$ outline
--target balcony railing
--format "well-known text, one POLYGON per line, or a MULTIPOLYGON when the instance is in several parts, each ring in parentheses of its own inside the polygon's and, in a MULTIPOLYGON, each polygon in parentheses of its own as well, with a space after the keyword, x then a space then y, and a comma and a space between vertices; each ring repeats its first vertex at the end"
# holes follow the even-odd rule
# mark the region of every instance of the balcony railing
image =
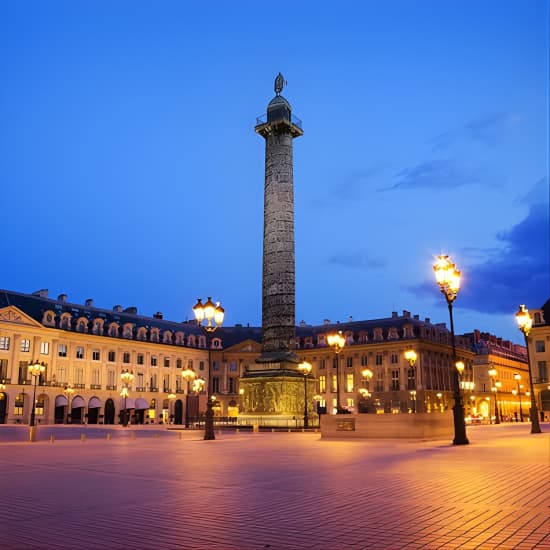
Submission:
MULTIPOLYGON (((266 113, 256 117, 256 126, 259 126, 267 123, 267 115, 266 113)), ((296 115, 291 114, 291 123, 298 127, 298 128, 302 129, 302 120, 295 116, 296 115)))

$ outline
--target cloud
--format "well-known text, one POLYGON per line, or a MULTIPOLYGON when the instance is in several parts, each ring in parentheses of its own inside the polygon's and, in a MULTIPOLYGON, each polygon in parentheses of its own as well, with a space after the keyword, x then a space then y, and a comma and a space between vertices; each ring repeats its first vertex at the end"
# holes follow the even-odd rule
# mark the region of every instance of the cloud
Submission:
POLYGON ((365 190, 374 181, 374 177, 380 174, 384 170, 385 166, 382 164, 373 166, 361 171, 354 172, 350 174, 341 182, 333 187, 331 191, 331 194, 338 198, 343 199, 355 198, 365 190))
POLYGON ((460 128, 444 132, 429 140, 429 144, 436 150, 440 150, 448 148, 452 145, 459 141, 471 141, 480 143, 486 146, 492 147, 498 144, 500 140, 522 121, 522 117, 514 113, 506 112, 492 113, 472 120, 460 128))
MULTIPOLYGON (((498 252, 492 250, 485 262, 467 268, 463 265, 464 281, 456 306, 484 313, 513 313, 521 303, 531 307, 540 307, 550 297, 550 227, 548 193, 542 199, 530 204, 527 216, 510 230, 499 233, 496 238, 504 245, 498 252)), ((427 282, 410 289, 415 294, 436 297, 437 291, 434 284, 427 282)), ((543 187, 546 180, 542 180, 524 197, 539 197, 539 186, 543 187)))
POLYGON ((326 263, 330 265, 334 265, 351 269, 380 269, 386 266, 387 262, 379 259, 369 258, 365 253, 358 251, 354 252, 339 252, 335 253, 329 257, 326 263))
POLYGON ((476 178, 463 172, 452 159, 435 160, 426 161, 401 171, 397 176, 397 183, 391 187, 379 190, 406 189, 412 189, 423 188, 435 190, 444 189, 452 189, 466 185, 476 183, 476 178))

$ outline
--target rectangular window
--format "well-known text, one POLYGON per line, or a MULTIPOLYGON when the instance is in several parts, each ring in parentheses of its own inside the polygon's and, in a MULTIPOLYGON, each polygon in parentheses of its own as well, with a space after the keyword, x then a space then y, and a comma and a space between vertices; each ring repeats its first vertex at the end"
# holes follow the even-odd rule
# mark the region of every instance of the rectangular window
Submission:
POLYGON ((182 367, 182 360, 181 358, 177 358, 176 361, 176 368, 181 369, 182 367))
POLYGON ((216 376, 212 378, 212 387, 213 393, 219 393, 220 391, 220 378, 216 376))
POLYGON ((375 364, 378 365, 382 365, 383 363, 383 357, 381 353, 377 353, 376 355, 376 359, 375 364))
POLYGON ((65 367, 58 367, 57 370, 58 382, 64 385, 67 381, 67 371, 65 367))
MULTIPOLYGON (((144 388, 144 374, 142 373, 138 373, 137 376, 137 388, 144 388)), ((140 391, 139 389, 138 391, 140 391)))
POLYGON ((232 372, 236 372, 237 370, 237 362, 235 361, 231 361, 229 365, 229 371, 232 372))
POLYGON ((92 353, 92 360, 97 361, 101 360, 100 359, 100 350, 93 350, 92 353))
POLYGON ((399 379, 400 371, 398 370, 392 370, 391 373, 392 378, 391 383, 391 390, 394 391, 399 391, 400 387, 399 386, 399 379))
POLYGON ((150 390, 152 391, 156 391, 158 390, 157 379, 157 375, 155 372, 150 378, 150 390))
POLYGON ((43 355, 48 355, 49 353, 49 346, 50 346, 49 342, 41 342, 40 347, 40 353, 43 355))
POLYGON ((235 377, 229 377, 228 380, 228 392, 232 394, 235 393, 236 384, 235 380, 236 381, 235 377))
POLYGON ((366 355, 362 355, 361 358, 361 366, 368 366, 368 359, 366 355))
POLYGON ((163 376, 163 390, 165 393, 170 392, 170 376, 171 375, 167 374, 163 376))
POLYGON ((108 354, 108 361, 111 362, 115 362, 116 360, 116 355, 115 351, 109 351, 108 354))
POLYGON ((325 359, 321 359, 319 363, 319 368, 321 369, 325 369, 326 367, 326 363, 325 359))
POLYGON ((67 346, 64 344, 59 344, 58 347, 58 356, 61 357, 67 357, 67 346))
POLYGON ((545 361, 538 361, 539 382, 541 383, 545 383, 548 381, 547 362, 545 361))
POLYGON ((18 394, 15 401, 14 408, 14 414, 18 416, 19 416, 23 415, 24 403, 24 394, 18 394))
POLYGON ((212 366, 212 370, 215 372, 219 372, 220 370, 220 366, 218 361, 213 361, 212 366))
POLYGON ((35 414, 39 416, 43 416, 44 414, 44 396, 39 397, 41 398, 37 398, 35 406, 35 414))
POLYGON ((130 363, 131 356, 130 352, 124 352, 123 355, 123 363, 127 364, 130 363))
POLYGON ((29 352, 30 350, 30 340, 28 339, 22 339, 21 342, 21 352, 29 352))
POLYGON ((332 385, 331 390, 333 392, 337 392, 338 383, 336 374, 333 374, 331 378, 332 385))
POLYGON ((170 358, 168 357, 164 357, 163 361, 164 363, 164 367, 170 367, 170 358))
POLYGON ((76 349, 76 358, 79 359, 84 359, 84 348, 80 346, 79 345, 76 349))
POLYGON ((157 356, 153 355, 151 357, 151 366, 156 367, 157 365, 157 356))
POLYGON ((538 352, 545 352, 545 342, 543 341, 536 341, 535 344, 535 351, 538 352))
POLYGON ((346 403, 348 409, 353 409, 355 405, 355 401, 354 398, 347 398, 346 403))
POLYGON ((412 390, 416 389, 416 373, 415 368, 412 367, 407 370, 407 388, 408 390, 412 390))
POLYGON ((98 368, 94 368, 93 370, 92 368, 91 384, 97 386, 101 385, 100 384, 100 372, 98 368))
POLYGON ((376 385, 376 391, 380 392, 384 391, 384 373, 381 369, 377 374, 376 385))
POLYGON ((144 354, 140 353, 138 353, 137 356, 137 364, 139 365, 143 365, 144 363, 144 354))
POLYGON ((28 379, 30 379, 31 376, 28 370, 28 362, 26 361, 20 361, 19 363, 18 378, 18 384, 25 384, 28 379))
POLYGON ((352 373, 348 373, 350 374, 346 374, 346 392, 350 393, 354 391, 354 374, 352 373))
POLYGON ((9 350, 10 342, 10 338, 8 337, 0 337, 0 350, 9 350))
POLYGON ((199 364, 199 370, 202 371, 205 369, 205 365, 204 361, 200 361, 199 364))
POLYGON ((76 368, 75 369, 75 384, 80 385, 84 385, 84 370, 82 367, 78 367, 76 368))
POLYGON ((8 364, 8 360, 4 359, 0 359, 0 381, 3 381, 8 378, 7 374, 8 364))
POLYGON ((353 357, 347 357, 346 360, 346 367, 353 367, 353 357))
POLYGON ((394 352, 392 352, 391 355, 391 363, 393 364, 397 364, 398 362, 398 354, 394 352))
POLYGON ((325 375, 321 375, 320 377, 319 375, 319 387, 320 393, 325 393, 326 391, 326 377, 325 375))
POLYGON ((116 386, 115 375, 115 371, 113 370, 108 370, 107 375, 107 385, 111 387, 112 387, 116 386))
POLYGON ((333 358, 333 369, 337 369, 338 367, 339 356, 337 355, 336 354, 333 358))

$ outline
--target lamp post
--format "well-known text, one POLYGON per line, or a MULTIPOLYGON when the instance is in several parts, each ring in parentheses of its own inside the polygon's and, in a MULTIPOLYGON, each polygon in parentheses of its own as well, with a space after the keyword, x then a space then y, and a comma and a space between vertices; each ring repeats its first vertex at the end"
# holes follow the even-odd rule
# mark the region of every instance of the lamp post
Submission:
POLYGON ((126 369, 121 372, 120 378, 124 384, 120 394, 124 399, 124 407, 123 424, 122 422, 123 427, 127 427, 129 420, 129 415, 127 409, 127 399, 129 395, 129 387, 134 378, 133 373, 127 369, 126 369))
MULTIPOLYGON (((404 356, 407 361, 408 361, 410 369, 414 369, 417 359, 417 354, 413 349, 405 351, 404 356)), ((416 397, 417 393, 416 388, 416 375, 415 373, 414 378, 415 388, 410 388, 409 392, 411 396, 412 406, 412 412, 415 413, 417 412, 416 407, 416 397)))
POLYGON ((36 402, 36 387, 39 376, 44 373, 46 367, 45 363, 34 360, 28 365, 28 371, 32 376, 34 380, 33 396, 32 400, 32 404, 29 428, 29 442, 36 442, 36 424, 35 420, 36 402))
POLYGON ((189 403, 190 385, 191 381, 195 380, 197 374, 190 368, 188 367, 182 371, 181 374, 182 377, 186 383, 185 398, 185 427, 186 429, 190 427, 189 416, 189 403))
POLYGON ((345 338, 342 333, 342 331, 338 331, 337 333, 332 333, 327 335, 327 342, 334 352, 335 356, 336 368, 336 380, 337 400, 336 404, 337 414, 343 413, 348 411, 342 409, 340 399, 340 387, 339 364, 339 355, 346 343, 345 338))
MULTIPOLYGON (((493 391, 495 395, 495 424, 500 424, 500 418, 498 406, 498 398, 497 396, 498 392, 498 388, 496 380, 497 374, 498 374, 496 369, 492 368, 487 371, 492 381, 491 391, 493 391)), ((497 383, 500 384, 500 382, 497 383)))
POLYGON ((516 380, 517 386, 517 392, 519 399, 520 420, 520 423, 524 421, 522 409, 521 395, 521 391, 522 385, 520 385, 521 376, 518 372, 514 374, 514 379, 516 380))
POLYGON ((453 409, 454 429, 454 435, 453 444, 456 445, 468 444, 464 414, 464 407, 460 390, 459 381, 459 373, 457 369, 457 361, 453 315, 453 303, 457 297, 460 286, 461 273, 451 261, 448 255, 439 255, 433 267, 436 280, 441 292, 445 297, 448 306, 450 321, 453 361, 454 368, 452 370, 453 395, 454 401, 453 409))
MULTIPOLYGON (((218 301, 215 305, 212 301, 210 296, 203 305, 200 297, 193 308, 194 315, 198 325, 208 334, 212 334, 223 324, 225 312, 218 301), (203 325, 205 319, 207 324, 203 325)), ((208 344, 208 379, 207 402, 207 407, 205 423, 205 431, 204 440, 215 440, 213 422, 214 415, 213 415, 211 395, 212 386, 211 365, 211 346, 208 344)))
POLYGON ((312 369, 312 365, 309 362, 305 361, 298 364, 298 370, 303 374, 304 378, 304 422, 303 424, 305 430, 309 427, 308 422, 308 407, 307 384, 307 378, 312 369))
MULTIPOLYGON (((362 378, 365 384, 365 388, 359 389, 359 393, 361 398, 365 400, 371 397, 370 388, 370 381, 373 376, 373 372, 370 368, 366 367, 361 370, 362 378)), ((360 409, 360 412, 368 412, 369 407, 368 403, 366 407, 360 409)))
POLYGON ((69 411, 70 401, 71 397, 75 391, 70 385, 66 385, 64 388, 62 393, 63 393, 67 400, 66 421, 67 425, 69 422, 69 411))
POLYGON ((516 314, 516 320, 520 329, 524 334, 526 349, 527 347, 527 355, 529 379, 531 404, 530 410, 531 426, 531 433, 542 433, 539 422, 539 416, 535 397, 529 352, 528 337, 531 330, 533 320, 532 319, 528 310, 524 305, 520 305, 517 313, 516 314))

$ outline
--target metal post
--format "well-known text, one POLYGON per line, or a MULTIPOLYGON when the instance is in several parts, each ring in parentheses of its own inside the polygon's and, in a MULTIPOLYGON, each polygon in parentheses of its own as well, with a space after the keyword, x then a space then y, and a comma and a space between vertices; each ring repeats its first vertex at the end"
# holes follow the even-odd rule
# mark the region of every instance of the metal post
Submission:
POLYGON ((209 397, 207 404, 207 408, 205 422, 205 429, 204 440, 215 440, 214 430, 213 415, 213 408, 212 401, 209 397))
POLYGON ((185 402, 186 400, 185 411, 185 427, 186 429, 190 427, 189 418, 189 401, 190 385, 190 381, 186 379, 186 385, 187 383, 186 389, 185 402))
POLYGON ((33 396, 31 412, 30 423, 30 427, 34 427, 36 425, 35 422, 35 407, 36 399, 35 399, 37 380, 37 376, 33 374, 34 381, 33 396))
POLYGON ((495 386, 495 424, 500 424, 500 418, 498 406, 498 389, 496 385, 495 386))
POLYGON ((521 391, 520 387, 519 380, 517 381, 518 391, 519 402, 520 416, 520 422, 524 422, 522 407, 521 395, 521 391))
POLYGON ((464 407, 462 402, 462 398, 459 385, 459 376, 456 367, 457 358, 456 349, 453 317, 452 310, 452 301, 447 299, 448 308, 449 312, 452 344, 453 360, 452 371, 453 393, 454 403, 453 407, 454 435, 453 444, 456 445, 469 444, 466 434, 466 429, 464 415, 464 407))
POLYGON ((341 411, 340 392, 340 385, 339 364, 339 356, 337 352, 335 352, 336 370, 337 392, 337 402, 336 406, 338 415, 341 411))
POLYGON ((308 409, 307 388, 307 372, 304 376, 304 427, 306 430, 309 426, 308 425, 308 409))
POLYGON ((530 411, 531 427, 531 433, 542 433, 542 431, 539 422, 539 416, 535 397, 532 374, 531 365, 528 342, 528 338, 526 333, 524 333, 525 340, 525 344, 527 349, 528 371, 529 375, 530 393, 531 403, 530 411))

